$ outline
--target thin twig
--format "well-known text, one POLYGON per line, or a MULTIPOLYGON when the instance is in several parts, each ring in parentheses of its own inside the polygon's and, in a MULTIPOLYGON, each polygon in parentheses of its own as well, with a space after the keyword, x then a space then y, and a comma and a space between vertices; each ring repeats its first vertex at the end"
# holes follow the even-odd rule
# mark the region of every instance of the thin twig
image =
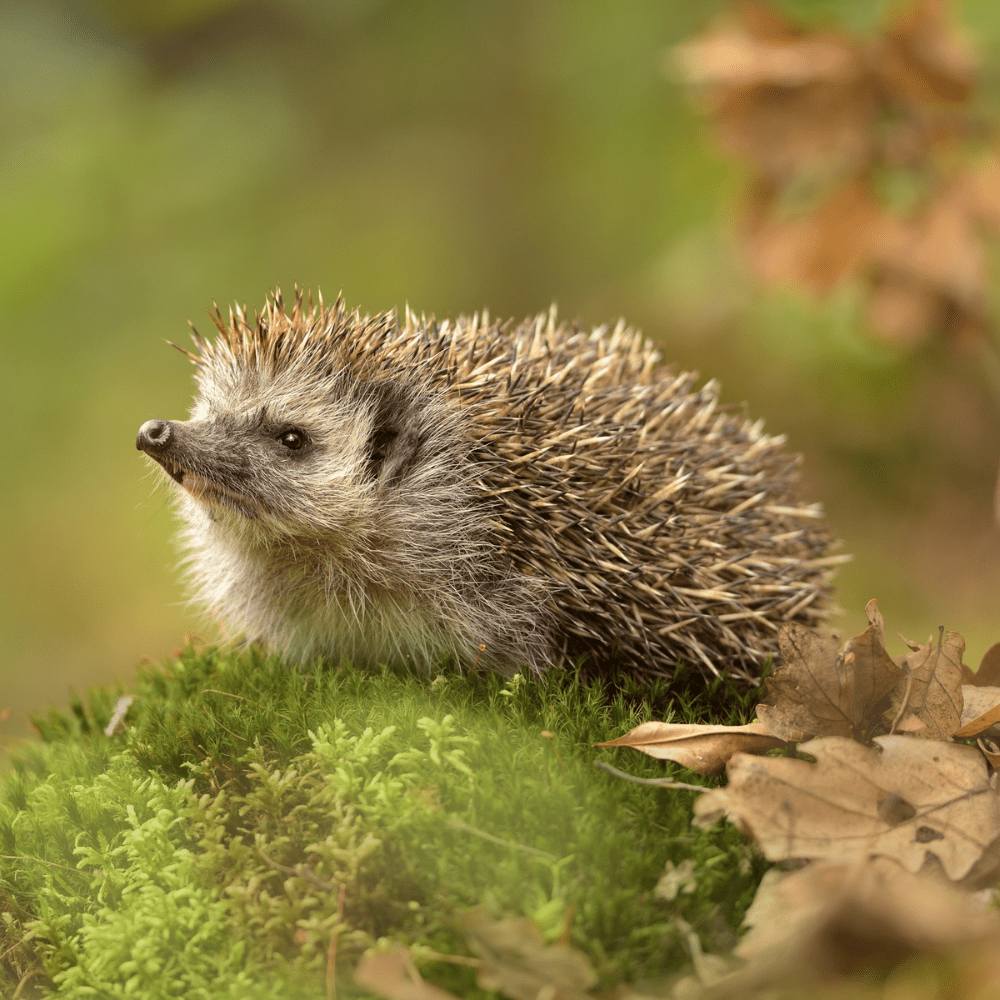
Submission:
POLYGON ((493 843, 518 850, 536 856, 543 858, 553 863, 559 862, 559 858, 547 852, 493 835, 473 827, 458 817, 453 815, 449 820, 449 825, 493 843))
POLYGON ((4 960, 9 955, 18 948, 24 945, 26 945, 29 940, 32 940, 32 932, 29 931, 27 935, 19 940, 15 941, 12 945, 0 953, 0 961, 4 960))
POLYGON ((434 951, 428 948, 420 947, 418 954, 419 959, 426 959, 430 961, 436 961, 476 968, 482 967, 483 963, 482 959, 475 958, 466 956, 446 954, 434 951))
POLYGON ((218 719, 211 713, 206 705, 202 705, 203 709, 208 716, 214 723, 218 725, 235 738, 247 743, 250 743, 247 739, 237 734, 228 728, 218 719))
MULTIPOLYGON (((44 859, 26 855, 0 855, 0 859, 7 860, 20 860, 33 861, 37 863, 51 866, 88 877, 87 873, 79 869, 48 861, 44 859)), ((91 875, 90 877, 94 878, 99 877, 91 875)))
POLYGON ((318 876, 303 864, 296 867, 285 866, 272 860, 261 847, 257 846, 257 851, 263 860, 271 867, 278 871, 288 875, 302 878, 324 891, 331 892, 338 888, 343 889, 343 884, 327 882, 318 876))
POLYGON ((607 772, 620 779, 639 784, 678 790, 688 790, 703 793, 710 790, 708 786, 704 786, 674 781, 667 779, 650 779, 640 778, 622 771, 603 761, 594 761, 594 767, 607 772))
POLYGON ((201 694, 214 693, 235 699, 246 701, 259 707, 267 711, 271 711, 271 708, 258 702, 240 695, 216 689, 207 688, 201 690, 201 694))
POLYGON ((911 694, 913 682, 913 673, 907 668, 907 677, 903 697, 898 711, 892 723, 889 733, 891 736, 895 731, 896 727, 906 710, 911 694))
POLYGON ((21 979, 12 995, 11 1000, 16 1000, 20 997, 23 987, 33 978, 38 975, 43 973, 44 969, 34 969, 25 974, 21 979))

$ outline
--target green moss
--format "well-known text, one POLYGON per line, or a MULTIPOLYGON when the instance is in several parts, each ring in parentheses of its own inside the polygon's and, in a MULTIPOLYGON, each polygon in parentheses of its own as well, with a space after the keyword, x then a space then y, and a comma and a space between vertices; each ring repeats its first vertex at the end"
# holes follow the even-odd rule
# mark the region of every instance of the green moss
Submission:
POLYGON ((48 979, 54 994, 77 997, 136 996, 202 998, 246 995, 253 978, 240 946, 231 942, 229 907, 217 889, 201 876, 198 857, 190 849, 185 827, 190 789, 148 773, 128 753, 108 753, 110 746, 61 744, 41 748, 32 755, 31 766, 6 779, 0 813, 6 858, 0 888, 4 927, 4 969, 11 987, 32 972, 40 985, 48 979))
MULTIPOLYGON (((691 796, 623 783, 592 766, 603 758, 644 776, 662 775, 664 766, 645 757, 591 747, 650 717, 690 719, 725 704, 729 721, 739 721, 751 700, 723 684, 604 690, 561 672, 532 681, 475 675, 418 678, 340 668, 297 672, 253 652, 237 655, 189 650, 171 664, 141 674, 124 736, 103 736, 115 699, 110 692, 95 692, 68 715, 35 720, 43 739, 0 785, 0 917, 0 986, 6 996, 25 978, 21 996, 251 997, 269 995, 323 997, 332 937, 341 973, 382 937, 417 946, 414 953, 467 953, 455 915, 481 904, 497 915, 526 914, 550 940, 565 936, 589 955, 605 984, 663 974, 685 960, 676 920, 680 916, 715 947, 731 941, 763 867, 730 827, 697 832, 689 828, 691 796), (698 877, 696 890, 668 904, 652 893, 665 862, 692 858, 698 877)), ((428 959, 424 974, 462 995, 476 990, 470 969, 428 959)))

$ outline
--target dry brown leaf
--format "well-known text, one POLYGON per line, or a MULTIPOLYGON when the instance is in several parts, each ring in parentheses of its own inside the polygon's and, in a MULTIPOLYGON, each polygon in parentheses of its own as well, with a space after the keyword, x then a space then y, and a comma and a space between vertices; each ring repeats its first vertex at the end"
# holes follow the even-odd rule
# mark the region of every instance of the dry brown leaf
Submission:
POLYGON ((743 86, 761 84, 788 87, 796 87, 820 81, 838 82, 853 78, 861 71, 856 56, 842 40, 819 36, 805 36, 795 39, 776 39, 755 37, 747 31, 736 28, 723 29, 679 46, 673 51, 679 67, 688 82, 698 85, 716 85, 743 86))
POLYGON ((694 892, 697 886, 696 876, 692 859, 686 857, 678 866, 668 860, 663 874, 658 881, 654 891, 654 897, 671 903, 679 895, 694 892))
POLYGON ((928 874, 912 874, 888 858, 876 858, 852 865, 818 861, 790 874, 773 869, 766 874, 745 917, 750 929, 733 952, 750 964, 721 982, 727 996, 745 996, 747 988, 831 979, 835 975, 874 971, 885 973, 909 957, 929 952, 944 953, 980 942, 993 942, 1000 931, 1000 915, 979 900, 928 874))
POLYGON ((684 76, 705 93, 722 144, 754 165, 767 178, 787 178, 800 171, 817 167, 828 170, 830 163, 859 163, 868 155, 875 110, 875 96, 864 59, 857 45, 838 35, 798 32, 761 5, 744 5, 741 26, 722 28, 677 48, 673 55, 684 76))
POLYGON ((629 747, 659 759, 670 760, 704 775, 721 773, 732 755, 738 752, 758 754, 787 744, 785 740, 775 736, 760 722, 741 726, 720 726, 689 724, 674 724, 651 721, 639 725, 620 738, 594 745, 598 747, 629 747))
POLYGON ((738 10, 739 20, 753 37, 766 41, 781 42, 794 42, 801 39, 804 33, 800 27, 795 24, 793 19, 778 10, 766 0, 741 0, 733 6, 738 10))
POLYGON ((989 647, 983 657, 976 673, 977 684, 984 686, 1000 686, 1000 641, 989 647))
POLYGON ((1000 641, 989 647, 981 660, 978 670, 974 672, 963 663, 963 684, 986 687, 1000 687, 1000 641))
POLYGON ((775 284, 801 284, 818 294, 826 293, 846 278, 859 273, 868 263, 868 235, 876 225, 879 209, 867 182, 862 179, 853 179, 838 188, 816 209, 808 214, 785 218, 774 218, 766 205, 752 205, 743 245, 750 265, 762 280, 775 284))
POLYGON ((788 623, 779 630, 779 646, 784 660, 766 680, 767 698, 771 704, 758 706, 758 717, 773 734, 789 740, 801 739, 803 733, 817 736, 842 735, 862 739, 875 720, 874 712, 878 704, 903 677, 903 673, 884 649, 884 622, 874 599, 865 608, 870 624, 865 631, 846 642, 843 653, 838 653, 838 637, 824 637, 803 626, 788 623))
POLYGON ((899 347, 910 347, 934 333, 945 333, 954 341, 979 341, 990 331, 986 257, 979 238, 981 224, 1000 230, 1000 158, 994 155, 970 167, 975 126, 972 98, 977 76, 976 55, 956 25, 948 0, 914 0, 893 12, 880 32, 864 37, 801 26, 763 2, 737 3, 735 23, 719 27, 674 50, 674 64, 699 89, 721 145, 747 165, 751 191, 741 229, 748 264, 764 283, 796 285, 823 296, 848 278, 865 283, 865 308, 873 334, 899 347), (891 204, 900 169, 921 193, 917 205, 906 210, 891 204))
POLYGON ((853 653, 855 658, 855 670, 863 678, 858 689, 862 698, 872 704, 884 698, 903 677, 902 669, 885 650, 885 621, 874 597, 865 606, 865 616, 868 620, 868 628, 844 642, 844 654, 853 653))
POLYGON ((961 728, 952 734, 955 739, 965 739, 982 735, 1000 722, 1000 687, 987 687, 962 684, 963 705, 961 719, 961 728))
MULTIPOLYGON (((956 887, 966 892, 977 892, 1000 903, 1000 897, 994 896, 995 891, 1000 882, 1000 838, 996 838, 984 851, 981 857, 963 879, 956 883, 956 887)), ((991 781, 996 786, 996 776, 994 772, 991 781)))
POLYGON ((362 957, 354 970, 354 979, 359 985, 388 1000, 457 1000, 454 994, 426 982, 419 975, 405 949, 399 948, 395 951, 362 957))
POLYGON ((909 220, 903 221, 887 215, 881 216, 879 227, 871 233, 871 258, 874 263, 889 272, 936 289, 959 304, 969 308, 982 309, 986 291, 986 264, 982 249, 974 233, 964 203, 964 195, 958 187, 953 186, 925 204, 921 212, 909 220))
POLYGON ((730 958, 710 953, 704 951, 698 934, 683 918, 677 917, 674 921, 674 926, 684 940, 691 958, 693 968, 692 973, 675 982, 670 995, 673 1000, 703 1000, 707 997, 716 995, 715 985, 725 978, 727 973, 733 969, 734 961, 730 958))
POLYGON ((536 1000, 540 996, 550 1000, 590 1000, 588 992, 597 982, 597 977, 588 959, 578 950, 566 944, 546 944, 537 926, 526 918, 509 918, 495 921, 481 908, 475 908, 461 917, 460 926, 472 950, 482 958, 482 964, 477 974, 478 985, 484 990, 497 991, 512 1000, 536 1000))
POLYGON ((694 803, 697 824, 710 825, 723 815, 758 843, 770 861, 801 858, 849 861, 879 854, 894 858, 914 873, 934 854, 951 879, 961 879, 1000 832, 1000 798, 989 782, 985 760, 979 750, 959 744, 940 743, 897 735, 876 738, 882 752, 841 737, 828 737, 807 742, 800 749, 816 758, 816 765, 800 760, 735 755, 728 765, 729 787, 708 791, 694 803))
POLYGON ((893 732, 911 735, 921 735, 926 728, 923 722, 913 713, 904 711, 894 724, 893 732))
POLYGON ((987 261, 974 223, 986 213, 984 189, 977 188, 969 175, 959 173, 924 202, 917 213, 903 220, 883 212, 869 229, 867 248, 871 282, 868 312, 874 330, 885 339, 901 345, 912 344, 928 334, 945 329, 954 337, 982 328, 987 312, 987 261))
POLYGON ((927 105, 967 101, 976 78, 976 58, 968 40, 960 34, 950 20, 947 0, 922 0, 910 8, 889 27, 876 51, 873 65, 887 89, 899 100, 913 105, 927 105))
POLYGON ((1000 746, 994 741, 987 739, 978 739, 977 744, 986 759, 995 770, 1000 769, 1000 746))
POLYGON ((896 687, 891 696, 891 706, 885 717, 887 721, 895 721, 895 729, 901 729, 900 722, 918 720, 921 725, 911 725, 908 730, 924 739, 948 740, 961 724, 963 702, 961 665, 965 644, 961 634, 941 629, 937 645, 932 645, 932 638, 924 645, 919 647, 907 640, 913 651, 899 661, 907 675, 907 684, 896 687))
POLYGON ((993 154, 958 176, 955 183, 967 213, 978 222, 995 229, 1000 229, 1000 158, 993 154))
POLYGON ((873 282, 866 309, 869 322, 873 330, 883 342, 901 348, 911 348, 941 327, 946 317, 947 304, 939 292, 918 281, 896 275, 879 275, 873 282))
POLYGON ((863 161, 868 156, 875 105, 866 81, 861 78, 842 82, 821 81, 798 87, 766 85, 723 87, 714 96, 714 117, 718 139, 723 147, 752 164, 765 179, 787 180, 799 173, 812 170, 829 170, 831 163, 843 165, 842 170, 863 161))
POLYGON ((865 612, 870 625, 861 633, 848 639, 844 647, 844 656, 854 654, 855 688, 855 700, 867 706, 868 713, 904 678, 903 670, 889 655, 885 648, 885 623, 876 601, 873 597, 866 605, 865 612))

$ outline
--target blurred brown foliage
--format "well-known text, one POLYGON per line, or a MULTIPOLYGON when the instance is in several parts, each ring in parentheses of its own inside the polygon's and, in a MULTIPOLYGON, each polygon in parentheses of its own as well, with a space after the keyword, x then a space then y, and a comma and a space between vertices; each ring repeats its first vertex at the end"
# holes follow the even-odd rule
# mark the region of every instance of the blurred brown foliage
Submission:
POLYGON ((835 30, 802 28, 765 3, 736 3, 732 19, 676 50, 685 77, 700 87, 721 145, 745 164, 749 175, 740 235, 750 269, 765 283, 798 285, 822 297, 849 278, 863 282, 869 323, 875 336, 899 346, 910 346, 939 331, 950 339, 994 342, 996 332, 987 307, 987 272, 983 232, 1000 230, 1000 161, 992 148, 993 126, 974 114, 978 65, 973 50, 951 14, 947 0, 917 0, 866 38, 835 30))

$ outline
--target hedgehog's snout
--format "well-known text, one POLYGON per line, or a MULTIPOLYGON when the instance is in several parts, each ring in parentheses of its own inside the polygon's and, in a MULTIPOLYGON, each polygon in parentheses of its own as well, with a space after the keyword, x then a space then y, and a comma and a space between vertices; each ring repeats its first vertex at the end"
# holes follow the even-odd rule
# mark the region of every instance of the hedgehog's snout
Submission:
POLYGON ((139 429, 136 439, 136 447, 161 465, 176 482, 184 483, 184 471, 170 455, 176 436, 174 425, 170 420, 154 419, 145 422, 139 429))
POLYGON ((136 448, 153 456, 168 447, 173 436, 173 429, 170 421, 159 419, 153 419, 145 422, 139 429, 136 440, 136 448))

